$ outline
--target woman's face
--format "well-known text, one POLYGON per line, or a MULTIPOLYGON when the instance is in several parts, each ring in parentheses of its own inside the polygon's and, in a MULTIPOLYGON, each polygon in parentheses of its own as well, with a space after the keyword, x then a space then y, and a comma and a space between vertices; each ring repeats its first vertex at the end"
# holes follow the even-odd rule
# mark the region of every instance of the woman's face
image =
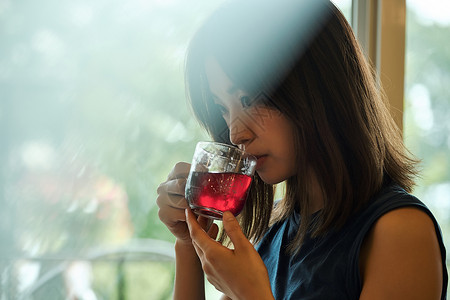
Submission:
POLYGON ((297 173, 295 157, 294 135, 294 131, 292 123, 276 109, 258 103, 261 97, 266 97, 262 93, 258 95, 250 95, 234 84, 224 72, 215 58, 209 57, 205 63, 205 70, 210 90, 213 96, 214 101, 219 107, 230 131, 230 140, 235 145, 258 158, 257 163, 256 171, 263 181, 269 184, 275 184, 283 181, 297 173))

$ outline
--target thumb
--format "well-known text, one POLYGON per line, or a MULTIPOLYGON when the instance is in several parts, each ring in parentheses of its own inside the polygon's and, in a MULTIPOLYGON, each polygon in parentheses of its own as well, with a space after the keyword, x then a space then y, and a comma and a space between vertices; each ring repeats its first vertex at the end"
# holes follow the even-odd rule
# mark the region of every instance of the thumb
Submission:
POLYGON ((223 215, 222 222, 223 220, 223 227, 229 237, 234 245, 235 249, 243 248, 248 246, 249 242, 242 231, 241 227, 240 227, 239 223, 232 213, 228 211, 226 211, 223 215))

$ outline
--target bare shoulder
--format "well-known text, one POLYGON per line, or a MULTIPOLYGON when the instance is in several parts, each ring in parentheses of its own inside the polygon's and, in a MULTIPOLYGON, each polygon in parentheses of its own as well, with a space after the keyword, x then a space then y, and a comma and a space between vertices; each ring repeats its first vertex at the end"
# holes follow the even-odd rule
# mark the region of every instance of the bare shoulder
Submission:
POLYGON ((363 285, 361 299, 440 299, 442 287, 442 266, 440 249, 433 221, 428 214, 418 208, 406 207, 394 210, 384 215, 376 222, 363 243, 360 256, 360 268, 363 285))

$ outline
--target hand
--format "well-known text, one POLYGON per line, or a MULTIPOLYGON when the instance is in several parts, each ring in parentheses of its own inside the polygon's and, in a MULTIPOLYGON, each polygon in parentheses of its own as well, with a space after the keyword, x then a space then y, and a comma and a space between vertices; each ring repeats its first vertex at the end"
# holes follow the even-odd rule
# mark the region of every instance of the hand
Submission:
POLYGON ((211 231, 208 235, 199 223, 190 209, 186 209, 186 219, 193 245, 197 254, 201 261, 202 267, 207 277, 208 281, 224 294, 233 299, 273 299, 267 270, 261 258, 253 246, 246 238, 242 231, 236 218, 229 212, 225 212, 223 216, 223 225, 234 246, 234 250, 225 247, 211 238, 211 231))
MULTIPOLYGON (((159 208, 158 214, 160 219, 168 228, 181 244, 191 245, 191 240, 186 222, 185 211, 188 206, 185 196, 185 188, 186 182, 190 169, 190 164, 182 162, 178 162, 174 167, 169 174, 167 180, 159 185, 157 190, 158 196, 156 201, 159 208)), ((213 221, 204 217, 199 217, 198 220, 201 225, 202 229, 207 229, 213 239, 218 233, 217 225, 211 223, 213 221)))
POLYGON ((156 202, 159 208, 158 214, 160 219, 180 242, 184 244, 191 244, 191 240, 185 218, 185 210, 188 206, 185 196, 185 187, 190 168, 190 164, 182 162, 178 162, 174 167, 169 174, 167 180, 159 185, 157 190, 158 196, 156 202))

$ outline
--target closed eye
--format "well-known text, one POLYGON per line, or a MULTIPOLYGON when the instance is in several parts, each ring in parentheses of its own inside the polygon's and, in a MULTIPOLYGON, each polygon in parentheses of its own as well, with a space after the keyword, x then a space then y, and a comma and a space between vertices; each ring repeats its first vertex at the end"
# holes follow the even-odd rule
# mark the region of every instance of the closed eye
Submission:
POLYGON ((249 108, 253 103, 252 99, 248 96, 245 95, 240 97, 240 101, 243 108, 249 108))

